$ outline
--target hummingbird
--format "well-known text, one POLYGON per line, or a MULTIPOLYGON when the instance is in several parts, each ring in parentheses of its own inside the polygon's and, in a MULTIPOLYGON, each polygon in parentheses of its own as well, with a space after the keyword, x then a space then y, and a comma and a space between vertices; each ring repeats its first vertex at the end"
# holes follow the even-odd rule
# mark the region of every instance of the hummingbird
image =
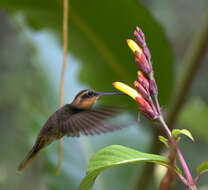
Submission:
POLYGON ((60 108, 51 115, 45 123, 41 129, 32 148, 21 163, 18 168, 18 172, 23 172, 26 168, 31 162, 38 154, 41 150, 53 142, 53 141, 58 140, 65 136, 72 137, 78 137, 81 135, 93 135, 110 132, 121 129, 121 127, 114 125, 107 125, 104 121, 109 118, 118 114, 122 110, 117 108, 101 107, 93 108, 93 106, 98 99, 103 96, 112 95, 123 95, 124 93, 117 92, 107 93, 101 93, 93 90, 87 89, 79 92, 75 97, 71 104, 67 104, 60 108))

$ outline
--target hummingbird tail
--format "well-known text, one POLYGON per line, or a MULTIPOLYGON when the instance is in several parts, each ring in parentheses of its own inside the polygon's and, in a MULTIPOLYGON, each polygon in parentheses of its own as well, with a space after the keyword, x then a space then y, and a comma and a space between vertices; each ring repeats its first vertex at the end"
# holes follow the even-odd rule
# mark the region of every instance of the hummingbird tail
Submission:
POLYGON ((31 150, 27 155, 25 159, 22 161, 18 168, 18 172, 22 173, 30 163, 37 155, 47 144, 43 138, 39 138, 39 140, 38 138, 35 144, 31 150))

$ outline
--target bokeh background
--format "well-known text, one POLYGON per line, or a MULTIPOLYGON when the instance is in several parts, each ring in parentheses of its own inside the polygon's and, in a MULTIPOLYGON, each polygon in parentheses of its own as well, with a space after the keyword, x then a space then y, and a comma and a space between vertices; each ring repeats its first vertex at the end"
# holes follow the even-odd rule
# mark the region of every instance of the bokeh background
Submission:
MULTIPOLYGON (((62 0, 0 0, 0 7, 0 190, 21 190, 25 189, 36 190, 63 190, 67 189, 75 190, 84 176, 90 156, 100 149, 113 144, 118 144, 134 148, 141 151, 148 152, 154 143, 158 143, 153 136, 155 129, 143 117, 141 123, 136 123, 137 117, 137 106, 129 97, 109 98, 102 99, 101 103, 108 104, 125 105, 128 112, 121 118, 132 122, 132 126, 115 133, 92 137, 70 138, 63 138, 64 152, 63 167, 60 177, 55 175, 57 164, 58 155, 56 142, 47 147, 31 165, 25 173, 21 175, 16 172, 18 165, 32 145, 38 132, 46 120, 58 107, 58 93, 62 59, 62 0)), ((107 0, 103 1, 93 0, 86 1, 76 0, 69 0, 69 48, 64 87, 64 103, 69 103, 80 89, 91 88, 100 91, 115 91, 112 86, 113 81, 121 81, 131 85, 136 78, 137 69, 132 53, 126 45, 126 39, 133 38, 133 31, 137 25, 141 27, 145 34, 152 56, 156 79, 159 87, 159 99, 164 111, 167 112, 174 98, 174 92, 180 89, 180 76, 189 60, 185 56, 191 57, 190 53, 196 43, 191 42, 199 40, 200 36, 198 31, 202 30, 203 23, 208 21, 208 4, 206 0, 177 0, 173 1, 159 0, 125 0, 115 1, 107 0)), ((208 52, 205 44, 199 52, 200 57, 197 61, 196 72, 192 75, 187 93, 181 104, 182 108, 178 116, 173 119, 176 121, 175 128, 186 128, 191 131, 196 141, 193 143, 184 136, 180 145, 193 174, 196 174, 195 169, 201 162, 208 159, 208 90, 207 86, 208 76, 208 52)), ((143 164, 133 164, 109 169, 101 174, 94 188, 98 190, 114 190, 141 189, 136 185, 143 175, 148 177, 149 173, 142 173, 143 164)), ((157 189, 160 178, 163 173, 163 169, 157 167, 154 171, 148 190, 157 189)), ((208 175, 204 174, 198 183, 202 190, 208 189, 208 175)), ((183 185, 177 180, 174 184, 173 189, 184 189, 183 185)), ((203 40, 207 41, 208 33, 206 32, 203 40)), ((164 148, 163 153, 167 153, 164 148)))

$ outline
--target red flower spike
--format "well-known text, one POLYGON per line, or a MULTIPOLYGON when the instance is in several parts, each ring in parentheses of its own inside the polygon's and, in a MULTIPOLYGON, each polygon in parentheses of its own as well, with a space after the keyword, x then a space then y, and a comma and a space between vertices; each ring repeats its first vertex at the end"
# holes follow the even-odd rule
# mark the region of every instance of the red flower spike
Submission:
POLYGON ((140 107, 141 108, 147 111, 155 113, 154 112, 152 108, 148 102, 142 97, 136 97, 136 100, 140 107))
POLYGON ((147 46, 146 47, 146 43, 143 48, 143 51, 146 57, 150 64, 151 64, 150 59, 151 61, 151 55, 149 50, 147 46))
MULTIPOLYGON (((136 56, 140 61, 141 62, 145 65, 147 65, 147 68, 149 64, 150 65, 147 59, 146 58, 146 57, 143 52, 142 50, 142 53, 137 51, 135 51, 135 54, 136 56)), ((149 67, 150 67, 150 66, 149 65, 149 67)))
POLYGON ((142 30, 138 27, 136 27, 136 30, 134 32, 134 36, 136 41, 140 47, 142 47, 144 53, 148 61, 150 62, 151 58, 151 55, 149 50, 146 44, 144 32, 143 34, 142 30))
POLYGON ((139 70, 137 74, 139 83, 147 90, 149 91, 149 80, 145 77, 141 71, 140 72, 139 70))
POLYGON ((155 79, 150 79, 150 85, 149 90, 150 88, 150 94, 153 95, 157 95, 158 93, 157 85, 155 79))
POLYGON ((144 109, 140 107, 139 110, 139 111, 149 119, 152 120, 154 120, 158 118, 158 115, 155 113, 144 109))
POLYGON ((138 81, 134 81, 134 86, 135 86, 137 90, 142 96, 144 98, 148 101, 150 100, 150 95, 149 91, 146 90, 138 81))
POLYGON ((140 52, 136 50, 135 49, 135 54, 136 56, 140 61, 141 62, 144 64, 148 64, 148 62, 142 50, 140 52))
POLYGON ((137 31, 134 31, 134 37, 138 45, 143 48, 144 46, 145 41, 144 41, 138 33, 137 31))
POLYGON ((142 39, 145 41, 145 36, 141 29, 140 29, 137 25, 136 30, 142 39))
POLYGON ((148 62, 145 56, 143 55, 145 54, 141 54, 142 56, 141 55, 139 59, 138 57, 139 53, 137 53, 137 51, 135 52, 137 56, 136 55, 135 61, 137 64, 139 68, 143 73, 147 75, 151 73, 152 71, 152 67, 148 62))

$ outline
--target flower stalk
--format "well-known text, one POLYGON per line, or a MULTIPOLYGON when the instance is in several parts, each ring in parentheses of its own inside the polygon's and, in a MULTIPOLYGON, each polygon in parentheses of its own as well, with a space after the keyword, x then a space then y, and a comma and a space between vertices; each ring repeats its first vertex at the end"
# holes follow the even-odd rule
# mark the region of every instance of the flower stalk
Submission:
MULTIPOLYGON (((123 83, 119 82, 113 82, 113 86, 119 90, 125 93, 134 99, 138 103, 139 107, 138 111, 151 120, 158 120, 161 124, 167 135, 169 140, 170 146, 175 154, 177 154, 179 160, 185 174, 186 178, 181 175, 177 174, 179 178, 184 184, 186 186, 191 190, 197 190, 195 182, 193 179, 187 164, 178 146, 178 139, 173 137, 172 133, 169 128, 165 122, 159 103, 158 98, 158 90, 156 82, 154 77, 154 73, 151 60, 151 55, 149 50, 146 44, 145 36, 141 29, 138 26, 134 32, 135 41, 128 39, 127 42, 128 45, 135 55, 135 61, 139 68, 137 75, 137 79, 134 83, 136 90, 123 83)), ((170 165, 176 166, 174 160, 170 159, 170 165)), ((163 190, 163 188, 160 189, 163 190)))
POLYGON ((177 144, 174 139, 173 140, 172 134, 164 120, 163 117, 159 117, 159 120, 165 129, 166 132, 172 145, 176 144, 175 145, 176 152, 180 161, 181 165, 183 168, 187 180, 191 190, 195 190, 197 189, 195 185, 195 183, 190 172, 186 162, 177 144))

